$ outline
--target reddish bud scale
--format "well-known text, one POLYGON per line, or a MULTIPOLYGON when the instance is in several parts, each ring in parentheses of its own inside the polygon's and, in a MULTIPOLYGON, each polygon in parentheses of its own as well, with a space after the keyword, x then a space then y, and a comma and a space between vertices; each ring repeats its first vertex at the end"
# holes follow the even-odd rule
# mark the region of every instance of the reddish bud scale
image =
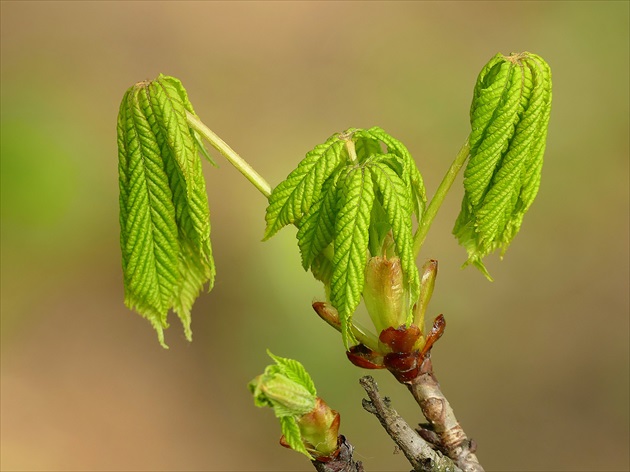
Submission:
POLYGON ((412 325, 408 328, 403 325, 397 328, 389 327, 380 333, 379 339, 382 343, 387 345, 394 353, 407 353, 412 351, 414 346, 420 337, 421 333, 420 329, 417 325, 412 325))
POLYGON ((385 368, 382 355, 374 351, 362 344, 360 344, 351 347, 349 351, 346 352, 348 359, 356 366, 367 369, 381 369, 385 368))
POLYGON ((428 334, 426 338, 426 342, 421 352, 423 359, 429 353, 433 345, 443 334, 446 326, 446 322, 444 316, 441 314, 435 318, 431 331, 428 334))
POLYGON ((439 315, 435 320, 432 329, 428 334, 422 350, 414 349, 421 336, 420 328, 414 324, 408 328, 403 325, 397 328, 390 327, 382 331, 379 337, 379 341, 393 351, 385 354, 376 352, 362 344, 354 346, 346 353, 349 360, 358 367, 369 369, 378 369, 387 368, 400 383, 409 383, 419 375, 423 360, 428 357, 433 344, 441 337, 444 332, 446 324, 443 315, 439 315))
POLYGON ((420 372, 421 359, 419 351, 416 350, 410 353, 390 353, 385 356, 384 361, 385 366, 395 377, 399 382, 403 383, 410 382, 418 376, 420 372))

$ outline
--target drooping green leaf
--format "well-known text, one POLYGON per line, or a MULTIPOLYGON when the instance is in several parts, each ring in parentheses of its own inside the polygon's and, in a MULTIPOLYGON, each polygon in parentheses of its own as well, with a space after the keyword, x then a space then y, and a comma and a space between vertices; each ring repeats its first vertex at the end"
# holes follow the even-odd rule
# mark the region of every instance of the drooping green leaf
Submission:
POLYGON ((300 222, 297 237, 302 259, 302 264, 305 270, 308 270, 317 256, 326 248, 330 245, 334 238, 335 223, 337 208, 337 190, 336 185, 341 171, 337 170, 324 182, 319 199, 313 204, 308 213, 300 222))
POLYGON ((317 146, 307 154, 294 171, 272 191, 266 213, 266 220, 267 224, 265 232, 264 240, 268 239, 280 229, 288 224, 296 223, 308 212, 312 204, 319 199, 323 184, 330 176, 336 170, 345 163, 347 156, 344 146, 344 142, 339 134, 335 134, 324 143, 317 146))
MULTIPOLYGON (((181 81, 177 78, 160 74, 156 81, 158 81, 169 85, 171 92, 175 89, 185 109, 192 114, 196 116, 196 114, 181 81)), ((211 163, 214 167, 218 167, 217 163, 213 159, 208 152, 198 132, 189 127, 190 132, 195 142, 197 149, 206 160, 211 163)))
MULTIPOLYGON (((161 115, 155 114, 148 118, 159 145, 173 194, 173 202, 175 206, 179 245, 179 264, 180 278, 174 294, 172 307, 180 319, 184 327, 186 338, 192 340, 190 309, 207 282, 209 291, 214 285, 215 269, 210 241, 210 218, 204 178, 200 159, 195 151, 191 177, 192 185, 187 184, 186 177, 175 155, 175 150, 171 144, 175 139, 168 140, 167 129, 158 121, 161 115)), ((182 92, 173 87, 167 90, 171 93, 173 102, 178 103, 178 97, 182 92)), ((155 98, 148 104, 154 109, 155 98)), ((184 94, 182 105, 188 101, 184 94)), ((172 79, 165 76, 160 77, 164 79, 172 79)))
POLYGON ((427 201, 425 188, 422 177, 411 155, 408 150, 401 142, 394 138, 379 127, 373 127, 368 130, 361 130, 357 137, 371 137, 380 141, 387 147, 387 153, 398 156, 403 164, 403 173, 401 176, 405 182, 409 185, 413 199, 413 209, 419 222, 421 218, 427 201))
POLYGON ((192 193, 195 187, 195 167, 198 160, 198 152, 196 142, 186 119, 186 106, 180 95, 181 83, 173 81, 162 75, 148 85, 147 91, 157 123, 161 129, 171 153, 184 177, 188 195, 192 193))
POLYGON ((123 258, 125 302, 129 307, 137 310, 151 322, 157 332, 160 343, 164 345, 163 329, 168 326, 166 316, 173 299, 173 292, 179 278, 177 229, 172 194, 157 140, 147 119, 152 111, 140 102, 145 93, 144 84, 137 84, 126 93, 120 108, 118 123, 119 144, 119 172, 121 228, 121 247, 123 258))
POLYGON ((378 195, 388 219, 396 246, 396 252, 401 261, 401 265, 408 287, 411 300, 407 323, 411 323, 413 316, 411 307, 419 295, 419 276, 413 252, 413 232, 411 220, 412 209, 411 204, 412 200, 409 188, 396 172, 386 164, 378 161, 369 166, 372 177, 378 189, 378 195))
POLYGON ((186 119, 186 110, 194 113, 181 84, 174 78, 161 76, 155 81, 136 84, 126 93, 119 114, 118 127, 121 243, 125 286, 125 303, 150 320, 157 331, 160 342, 165 348, 163 331, 167 326, 167 312, 172 308, 182 321, 187 339, 191 340, 190 319, 190 308, 205 284, 213 285, 215 271, 210 242, 210 223, 205 183, 195 141, 186 119))
POLYGON ((529 56, 534 90, 542 95, 543 102, 540 108, 541 117, 537 121, 538 125, 533 134, 533 139, 527 161, 524 166, 523 183, 517 204, 505 231, 503 239, 503 253, 520 228, 525 213, 533 202, 540 186, 542 166, 550 114, 552 96, 551 81, 551 72, 547 63, 538 56, 530 53, 529 56), (536 83, 543 85, 537 87, 536 83))
POLYGON ((367 261, 370 217, 374 198, 373 182, 369 168, 362 166, 358 166, 349 170, 346 176, 339 181, 341 193, 340 209, 335 224, 335 233, 333 265, 333 273, 331 283, 331 302, 339 313, 342 329, 342 335, 346 348, 355 340, 351 330, 351 317, 359 303, 364 283, 364 272, 367 261))
POLYGON ((539 184, 551 102, 551 74, 548 66, 540 57, 530 53, 522 53, 509 56, 497 55, 482 69, 475 88, 471 110, 470 160, 464 173, 465 194, 461 211, 453 231, 459 241, 468 251, 468 263, 474 264, 490 279, 481 259, 499 247, 504 252, 520 228, 523 217, 535 197, 539 184))
POLYGON ((295 418, 290 416, 280 418, 281 426, 281 430, 284 437, 284 442, 292 449, 303 454, 309 458, 309 460, 315 460, 307 450, 302 440, 300 429, 295 418))

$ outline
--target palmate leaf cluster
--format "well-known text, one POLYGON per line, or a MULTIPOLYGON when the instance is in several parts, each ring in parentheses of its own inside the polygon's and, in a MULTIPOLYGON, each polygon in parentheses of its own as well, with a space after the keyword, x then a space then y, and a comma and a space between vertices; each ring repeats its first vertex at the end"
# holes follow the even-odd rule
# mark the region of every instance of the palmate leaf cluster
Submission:
MULTIPOLYGON (((272 191, 267 210, 265 239, 269 238, 285 225, 294 224, 298 227, 297 238, 304 268, 325 284, 332 304, 339 313, 345 347, 355 342, 350 327, 351 317, 360 302, 365 280, 364 272, 369 256, 394 256, 400 259, 411 306, 419 294, 419 277, 413 254, 412 214, 419 222, 427 202, 422 178, 405 146, 378 127, 368 129, 351 129, 331 137, 308 153, 293 172, 272 191)), ((408 323, 412 319, 410 308, 408 323)))
POLYGON ((118 137, 121 244, 125 293, 125 304, 147 318, 157 331, 160 343, 165 347, 163 330, 168 327, 167 314, 171 308, 177 313, 183 325, 187 339, 192 339, 190 310, 199 293, 207 283, 211 289, 214 279, 215 269, 210 241, 210 225, 208 203, 199 154, 202 150, 195 132, 187 126, 186 112, 195 114, 180 80, 162 75, 156 80, 138 83, 129 89, 123 97, 118 116, 118 137))
POLYGON ((472 131, 469 138, 470 158, 464 173, 465 194, 460 213, 453 231, 458 240, 468 250, 468 262, 476 266, 490 278, 482 262, 483 257, 497 249, 505 251, 521 227, 524 215, 531 205, 539 189, 552 97, 551 71, 548 65, 540 56, 526 52, 507 56, 498 53, 480 72, 474 91, 470 114, 472 131))

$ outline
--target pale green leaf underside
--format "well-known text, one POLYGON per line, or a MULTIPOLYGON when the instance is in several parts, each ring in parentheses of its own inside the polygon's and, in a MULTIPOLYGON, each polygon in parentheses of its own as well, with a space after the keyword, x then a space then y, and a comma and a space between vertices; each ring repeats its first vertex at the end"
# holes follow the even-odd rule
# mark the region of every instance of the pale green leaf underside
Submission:
POLYGON ((530 53, 508 56, 496 55, 481 71, 475 87, 471 111, 470 159, 464 173, 465 194, 461 211, 453 231, 459 241, 468 251, 468 263, 473 263, 489 277, 481 259, 496 249, 505 251, 520 228, 524 214, 535 198, 540 182, 541 170, 551 105, 551 75, 549 67, 540 57, 530 53))
POLYGON ((215 271, 210 242, 210 223, 205 185, 196 143, 185 118, 185 110, 194 113, 179 80, 161 75, 156 81, 139 83, 127 91, 121 104, 118 121, 119 175, 121 240, 126 304, 148 319, 157 331, 160 342, 165 348, 163 330, 168 327, 167 314, 171 308, 177 313, 184 326, 186 337, 191 340, 190 319, 190 308, 204 285, 213 283, 215 271))

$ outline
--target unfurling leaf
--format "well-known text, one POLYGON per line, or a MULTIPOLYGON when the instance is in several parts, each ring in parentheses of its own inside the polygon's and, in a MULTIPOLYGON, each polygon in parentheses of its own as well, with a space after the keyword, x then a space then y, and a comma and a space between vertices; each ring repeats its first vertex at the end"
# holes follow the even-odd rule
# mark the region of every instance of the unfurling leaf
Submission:
POLYGON ((214 280, 215 269, 210 242, 210 223, 208 205, 197 141, 186 120, 186 112, 195 113, 179 80, 161 74, 155 81, 137 83, 127 91, 121 103, 118 119, 118 137, 121 243, 126 305, 148 319, 157 331, 160 343, 165 347, 163 330, 168 327, 167 314, 171 308, 176 312, 184 327, 186 338, 191 341, 190 310, 199 293, 207 283, 211 289, 214 280))
POLYGON ((346 348, 355 340, 351 330, 351 318, 360 301, 365 279, 364 273, 368 255, 369 230, 370 218, 374 196, 373 184, 370 169, 364 166, 359 166, 349 170, 342 180, 340 207, 335 224, 335 232, 333 266, 333 273, 331 283, 331 301, 339 313, 341 323, 343 340, 346 348))
POLYGON ((273 355, 271 352, 267 351, 267 354, 275 361, 283 375, 292 381, 297 383, 303 387, 314 396, 317 394, 314 383, 312 379, 302 364, 298 361, 273 355))
POLYGON ((464 173, 465 193, 460 214, 452 231, 468 252, 468 263, 475 265, 490 279, 481 259, 498 248, 503 254, 520 228, 525 213, 533 202, 539 187, 552 97, 550 68, 544 60, 537 55, 525 52, 508 56, 497 54, 482 70, 476 82, 471 109, 470 159, 464 173))
POLYGON ((314 383, 302 364, 296 360, 278 357, 267 351, 268 354, 276 363, 266 367, 265 372, 252 380, 248 386, 250 391, 253 395, 255 405, 259 407, 271 407, 280 422, 283 436, 281 440, 281 444, 305 455, 311 460, 327 457, 337 451, 337 441, 340 417, 338 413, 330 408, 322 399, 317 397, 314 383))

